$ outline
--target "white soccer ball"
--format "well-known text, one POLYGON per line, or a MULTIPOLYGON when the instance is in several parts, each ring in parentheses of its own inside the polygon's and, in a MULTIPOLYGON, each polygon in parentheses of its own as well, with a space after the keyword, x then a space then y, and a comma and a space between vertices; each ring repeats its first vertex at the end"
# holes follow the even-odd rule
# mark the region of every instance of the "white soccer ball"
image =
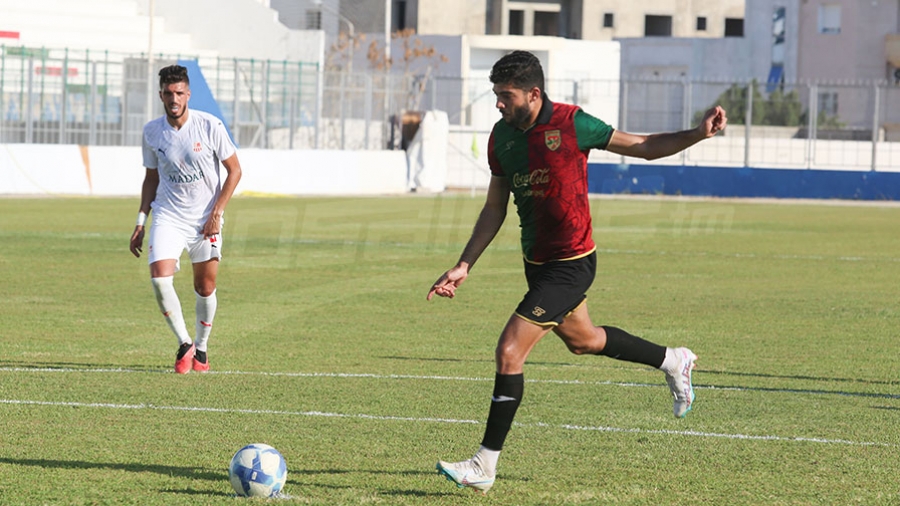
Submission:
POLYGON ((274 497, 280 494, 287 478, 287 467, 283 456, 274 448, 265 444, 256 443, 248 445, 242 448, 233 456, 229 468, 229 477, 232 487, 239 496, 254 497, 274 497))

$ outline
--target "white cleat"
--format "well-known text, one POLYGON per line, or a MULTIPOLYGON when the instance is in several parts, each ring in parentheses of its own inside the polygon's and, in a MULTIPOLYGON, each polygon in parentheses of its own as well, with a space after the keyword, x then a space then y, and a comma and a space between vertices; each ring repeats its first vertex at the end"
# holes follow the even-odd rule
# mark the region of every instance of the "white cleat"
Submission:
POLYGON ((686 348, 676 348, 674 350, 679 360, 678 366, 672 371, 665 371, 666 380, 674 398, 673 412, 675 417, 682 418, 692 409, 692 405, 695 398, 691 375, 696 361, 698 357, 690 350, 686 348))
POLYGON ((455 482, 459 488, 469 487, 479 491, 485 495, 495 482, 495 477, 486 475, 480 466, 471 459, 454 463, 439 461, 436 466, 438 473, 444 476, 449 480, 455 482))

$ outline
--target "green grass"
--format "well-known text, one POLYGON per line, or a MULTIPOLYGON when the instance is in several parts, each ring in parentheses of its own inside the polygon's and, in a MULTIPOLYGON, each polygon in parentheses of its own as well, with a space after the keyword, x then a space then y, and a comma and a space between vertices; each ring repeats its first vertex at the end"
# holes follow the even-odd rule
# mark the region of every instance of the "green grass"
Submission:
MULTIPOLYGON (((482 203, 481 197, 448 196, 403 198, 235 199, 229 207, 218 293, 219 310, 209 350, 213 373, 178 376, 170 372, 176 344, 155 306, 145 258, 135 259, 127 252, 137 199, 0 199, 0 504, 257 504, 233 496, 225 469, 232 454, 246 443, 263 442, 279 448, 290 466, 285 504, 724 505, 900 504, 900 356, 897 338, 900 321, 900 207, 889 206, 628 199, 599 199, 592 202, 600 271, 588 297, 594 323, 616 325, 661 344, 690 346, 698 355, 696 408, 684 419, 676 421, 661 372, 607 358, 574 356, 552 335, 536 346, 526 366, 526 395, 501 459, 497 483, 487 497, 456 488, 433 471, 435 461, 467 459, 478 447, 492 387, 494 346, 500 329, 525 291, 515 212, 453 300, 424 301, 431 283, 457 260, 482 203)), ((193 321, 193 298, 187 257, 175 281, 189 322, 193 321)))

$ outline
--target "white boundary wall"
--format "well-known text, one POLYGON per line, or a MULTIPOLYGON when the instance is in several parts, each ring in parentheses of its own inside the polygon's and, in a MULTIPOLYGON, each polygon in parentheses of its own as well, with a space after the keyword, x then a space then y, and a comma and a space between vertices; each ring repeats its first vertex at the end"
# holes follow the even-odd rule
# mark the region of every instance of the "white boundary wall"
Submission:
MULTIPOLYGON (((263 150, 245 149, 237 151, 244 171, 237 194, 310 195, 364 195, 401 194, 413 189, 429 192, 440 192, 447 188, 485 189, 491 177, 487 167, 487 132, 457 129, 432 133, 448 140, 433 139, 432 148, 446 145, 448 149, 424 149, 413 159, 415 172, 411 176, 406 151, 263 150)), ((0 195, 121 196, 139 195, 144 174, 140 147, 88 147, 69 145, 0 144, 0 195)), ((873 154, 872 142, 832 141, 816 141, 813 145, 799 139, 753 139, 750 154, 750 167, 769 168, 837 170, 867 172, 873 169, 872 156, 876 157, 875 170, 882 172, 900 172, 900 143, 879 142, 873 154)), ((684 153, 652 162, 623 158, 604 151, 592 150, 590 158, 591 163, 661 164, 679 166, 740 167, 744 165, 744 138, 737 136, 721 136, 701 142, 684 153)))
MULTIPOLYGON (((409 189, 406 153, 402 151, 338 151, 316 150, 303 151, 244 149, 237 152, 244 174, 235 194, 308 195, 373 195, 406 193, 409 189)), ((145 171, 140 147, 106 147, 66 145, 0 144, 0 195, 105 196, 139 196, 145 171)))

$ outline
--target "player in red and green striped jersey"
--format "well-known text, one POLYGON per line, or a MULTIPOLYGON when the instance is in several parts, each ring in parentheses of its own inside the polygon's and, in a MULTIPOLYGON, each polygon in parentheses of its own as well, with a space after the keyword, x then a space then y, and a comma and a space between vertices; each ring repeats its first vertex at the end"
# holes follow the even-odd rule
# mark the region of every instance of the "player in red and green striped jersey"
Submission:
POLYGON ((697 356, 687 348, 670 348, 655 344, 612 326, 594 326, 587 311, 586 294, 596 275, 596 257, 588 196, 587 162, 590 149, 603 149, 618 154, 651 160, 675 154, 723 130, 727 123, 725 111, 718 106, 707 111, 699 125, 690 130, 641 136, 617 130, 573 105, 551 102, 544 92, 544 76, 539 60, 527 51, 514 51, 497 61, 489 75, 502 119, 494 125, 487 148, 491 175, 485 204, 458 262, 435 282, 428 294, 451 298, 505 221, 509 194, 513 195, 521 227, 521 239, 528 290, 501 333, 495 354, 496 372, 493 395, 484 436, 480 448, 471 459, 453 463, 438 461, 437 471, 462 487, 467 486, 486 493, 494 483, 498 458, 522 397, 524 388, 523 365, 532 348, 551 331, 561 338, 572 353, 600 355, 648 365, 663 371, 674 398, 673 414, 681 419, 691 409, 694 395, 690 376, 697 356))

